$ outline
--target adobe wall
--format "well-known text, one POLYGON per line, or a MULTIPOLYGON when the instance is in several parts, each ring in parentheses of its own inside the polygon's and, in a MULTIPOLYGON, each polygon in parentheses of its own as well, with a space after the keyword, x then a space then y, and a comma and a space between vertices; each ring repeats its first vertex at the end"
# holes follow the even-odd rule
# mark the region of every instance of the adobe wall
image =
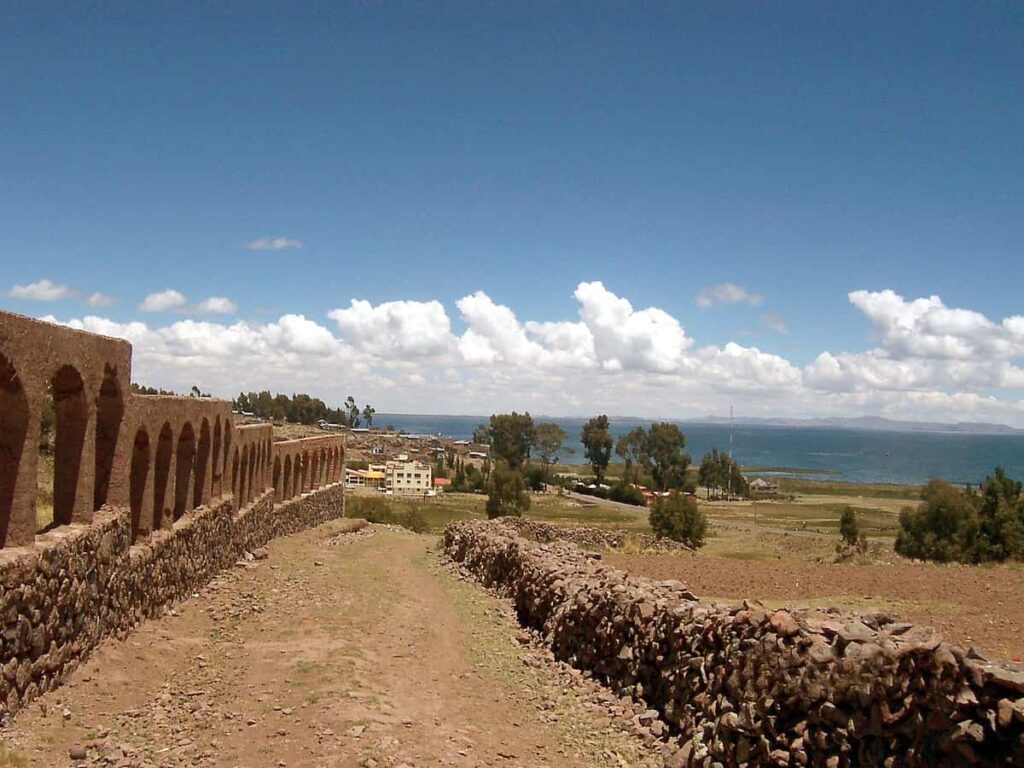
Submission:
POLYGON ((756 604, 733 608, 702 602, 677 582, 652 582, 603 565, 571 546, 530 542, 501 521, 451 523, 444 532, 444 551, 482 582, 511 596, 522 623, 542 632, 558 658, 590 671, 618 691, 644 697, 685 740, 672 764, 676 766, 1004 766, 1024 766, 1024 668, 976 661, 943 641, 935 630, 896 622, 885 616, 861 616, 835 611, 768 611, 756 604))
POLYGON ((130 391, 131 346, 127 343, 0 311, 0 720, 58 682, 106 635, 122 632, 208 581, 215 572, 274 537, 344 515, 343 477, 344 445, 340 435, 275 442, 270 424, 234 427, 228 402, 210 398, 136 395, 130 391), (54 521, 42 531, 37 520, 37 482, 42 409, 52 395, 56 415, 54 455, 54 521))

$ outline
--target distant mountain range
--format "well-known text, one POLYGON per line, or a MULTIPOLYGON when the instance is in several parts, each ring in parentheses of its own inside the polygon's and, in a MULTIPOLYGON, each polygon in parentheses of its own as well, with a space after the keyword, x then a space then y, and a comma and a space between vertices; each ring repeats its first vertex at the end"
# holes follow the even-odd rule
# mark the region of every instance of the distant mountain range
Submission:
MULTIPOLYGON (((973 422, 944 423, 895 420, 871 416, 855 417, 801 418, 773 418, 741 417, 733 420, 737 424, 796 427, 822 427, 844 429, 913 432, 937 432, 979 434, 1024 434, 1024 430, 1000 424, 973 422)), ((687 419, 683 422, 696 423, 729 424, 730 418, 710 415, 705 417, 687 419)))

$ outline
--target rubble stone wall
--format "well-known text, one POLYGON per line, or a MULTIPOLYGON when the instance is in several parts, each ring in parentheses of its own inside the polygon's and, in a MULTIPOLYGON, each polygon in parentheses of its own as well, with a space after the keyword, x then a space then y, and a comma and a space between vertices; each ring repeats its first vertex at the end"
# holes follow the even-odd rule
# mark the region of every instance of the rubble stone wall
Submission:
POLYGON ((619 549, 631 542, 643 549, 656 550, 690 551, 689 547, 679 542, 645 533, 585 526, 565 525, 555 525, 517 517, 508 517, 503 520, 504 525, 511 527, 520 535, 540 543, 566 542, 588 549, 619 549))
POLYGON ((36 537, 35 546, 0 549, 0 723, 41 693, 56 687, 105 636, 123 634, 145 618, 159 615, 171 601, 187 596, 208 582, 214 574, 273 539, 344 515, 343 485, 338 483, 275 505, 273 489, 261 493, 242 512, 236 512, 234 497, 229 494, 185 514, 168 530, 156 530, 144 541, 135 543, 130 509, 106 507, 96 512, 91 524, 62 526, 36 537))
POLYGON ((977 660, 944 642, 936 630, 899 623, 884 615, 858 615, 836 611, 767 610, 754 602, 733 608, 700 601, 679 582, 653 582, 606 566, 569 545, 532 543, 501 521, 450 523, 442 537, 446 553, 483 583, 511 596, 522 623, 543 633, 557 657, 594 674, 613 688, 645 699, 682 737, 685 745, 674 761, 679 766, 1009 766, 1024 766, 1024 669, 977 660))

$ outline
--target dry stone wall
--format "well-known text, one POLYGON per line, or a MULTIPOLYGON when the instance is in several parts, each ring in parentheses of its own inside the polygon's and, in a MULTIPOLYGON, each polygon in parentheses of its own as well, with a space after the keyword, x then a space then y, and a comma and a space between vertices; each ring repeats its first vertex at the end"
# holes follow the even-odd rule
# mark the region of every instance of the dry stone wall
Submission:
POLYGON ((585 549, 620 549, 631 542, 644 550, 690 551, 689 547, 679 542, 645 533, 585 526, 560 526, 517 517, 506 517, 502 522, 522 536, 540 543, 564 542, 574 544, 585 549))
POLYGON ((188 595, 209 581, 212 576, 271 539, 344 515, 343 486, 339 484, 275 505, 272 491, 265 492, 240 514, 234 511, 234 500, 228 496, 207 507, 198 508, 175 523, 173 530, 156 532, 147 542, 133 545, 130 510, 106 508, 97 513, 92 525, 68 526, 50 534, 34 548, 0 550, 0 722, 41 693, 56 687, 105 636, 122 634, 147 617, 159 615, 170 602, 188 595))
POLYGON ((857 616, 836 611, 766 610, 758 604, 730 607, 701 602, 679 582, 652 582, 608 567, 567 544, 539 544, 517 535, 515 528, 500 521, 450 523, 442 537, 446 553, 485 584, 510 595, 522 622, 543 633, 557 657, 594 673, 612 687, 646 699, 683 738, 684 746, 672 761, 677 766, 983 766, 1024 766, 1024 670, 1006 665, 984 663, 947 644, 934 629, 900 623, 885 615, 857 616))

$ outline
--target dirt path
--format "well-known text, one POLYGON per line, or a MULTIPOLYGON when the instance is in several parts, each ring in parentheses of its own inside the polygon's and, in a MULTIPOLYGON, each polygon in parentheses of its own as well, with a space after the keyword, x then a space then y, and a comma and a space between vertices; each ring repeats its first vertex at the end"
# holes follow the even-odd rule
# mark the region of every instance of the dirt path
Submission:
POLYGON ((437 539, 376 527, 345 534, 337 523, 273 542, 267 559, 231 570, 166 617, 148 622, 122 641, 107 641, 64 687, 31 704, 0 737, 0 766, 286 766, 559 766, 660 764, 638 738, 623 732, 610 717, 618 704, 598 701, 594 684, 542 659, 542 652, 519 641, 509 607, 476 587, 453 578, 441 568, 432 550, 437 539))

